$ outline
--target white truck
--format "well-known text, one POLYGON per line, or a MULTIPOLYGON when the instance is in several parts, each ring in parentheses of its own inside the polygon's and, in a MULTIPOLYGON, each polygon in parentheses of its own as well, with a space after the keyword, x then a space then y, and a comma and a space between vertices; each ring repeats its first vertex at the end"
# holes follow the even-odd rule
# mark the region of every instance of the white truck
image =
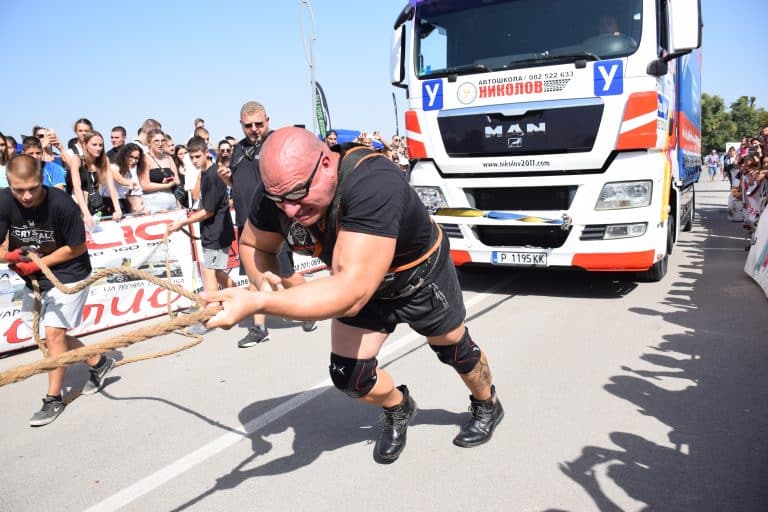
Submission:
POLYGON ((592 271, 633 271, 639 280, 658 281, 666 274, 668 259, 680 229, 690 229, 694 211, 694 185, 701 171, 700 124, 701 14, 698 0, 411 0, 395 22, 391 54, 391 83, 406 90, 408 105, 405 120, 408 154, 414 163, 409 181, 450 238, 453 263, 542 267, 577 267, 592 271))

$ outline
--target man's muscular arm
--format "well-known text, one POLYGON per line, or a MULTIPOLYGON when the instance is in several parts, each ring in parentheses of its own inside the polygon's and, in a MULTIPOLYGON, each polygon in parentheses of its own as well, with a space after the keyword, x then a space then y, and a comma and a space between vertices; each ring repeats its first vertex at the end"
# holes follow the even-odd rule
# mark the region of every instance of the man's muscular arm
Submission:
POLYGON ((209 296, 208 301, 221 301, 225 309, 207 324, 212 327, 233 325, 249 314, 262 313, 300 320, 321 319, 355 315, 372 297, 392 263, 397 239, 341 230, 335 246, 332 274, 324 278, 317 278, 300 286, 270 293, 249 292, 236 289, 228 289, 209 296))
POLYGON ((282 236, 278 233, 263 231, 256 227, 248 220, 239 239, 240 259, 244 266, 250 282, 259 289, 261 288, 263 274, 268 271, 279 276, 279 267, 277 256, 283 242, 282 236))

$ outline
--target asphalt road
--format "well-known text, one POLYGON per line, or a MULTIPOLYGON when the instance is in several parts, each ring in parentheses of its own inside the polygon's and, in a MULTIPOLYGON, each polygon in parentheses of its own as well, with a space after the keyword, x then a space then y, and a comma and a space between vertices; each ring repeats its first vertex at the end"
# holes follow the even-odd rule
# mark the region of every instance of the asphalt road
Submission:
MULTIPOLYGON (((435 510, 552 511, 754 511, 768 509, 768 372, 767 299, 743 271, 745 237, 740 224, 725 221, 725 184, 704 182, 697 190, 697 222, 676 247, 667 277, 659 284, 638 284, 618 275, 480 268, 461 272, 472 336, 487 352, 506 416, 490 443, 474 449, 455 448, 450 442, 467 415, 467 392, 453 371, 439 363, 421 339, 402 327, 391 336, 380 359, 398 381, 408 384, 421 410, 408 433, 408 447, 395 465, 377 465, 371 457, 380 411, 354 402, 331 388, 327 373, 330 322, 307 334, 296 324, 271 320, 272 341, 245 350, 235 348, 243 329, 210 333, 201 345, 177 355, 120 367, 110 376, 102 393, 76 399, 54 423, 36 430, 27 426, 28 417, 38 408, 47 383, 44 374, 0 389, 0 467, 3 471, 0 510, 259 511, 435 510)), ((117 357, 129 357, 179 344, 185 338, 171 335, 122 350, 117 357)), ((34 350, 0 360, 0 371, 38 359, 34 350)), ((67 373, 66 385, 77 392, 87 375, 81 364, 67 373)), ((107 337, 101 334, 83 338, 87 344, 107 337)))

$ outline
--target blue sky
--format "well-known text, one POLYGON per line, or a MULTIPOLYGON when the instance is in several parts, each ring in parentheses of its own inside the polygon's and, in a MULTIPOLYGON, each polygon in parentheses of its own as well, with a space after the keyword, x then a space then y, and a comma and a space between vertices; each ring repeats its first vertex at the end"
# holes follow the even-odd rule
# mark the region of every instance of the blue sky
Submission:
MULTIPOLYGON (((4 0, 0 29, 1 66, 0 131, 17 137, 29 133, 34 123, 56 129, 63 141, 72 136, 72 124, 78 117, 88 117, 107 139, 112 125, 124 125, 132 136, 145 117, 157 118, 178 143, 191 136, 194 117, 203 117, 214 141, 226 135, 243 136, 238 123, 240 106, 249 99, 264 102, 274 127, 301 123, 311 126, 310 72, 301 36, 299 0, 230 0, 222 3, 191 0, 183 3, 139 0, 120 4, 89 0, 70 2, 4 0)), ((396 131, 392 92, 397 95, 402 132, 405 106, 404 92, 389 85, 389 50, 393 21, 406 2, 387 0, 311 0, 316 22, 315 73, 326 92, 334 127, 381 131, 387 138, 396 131)), ((766 13, 759 0, 740 0, 737 5, 715 0, 703 0, 704 31, 703 92, 720 95, 728 104, 741 95, 756 96, 759 106, 768 107, 768 87, 762 67, 765 39, 759 23, 766 13), (747 29, 747 19, 755 19, 755 29, 747 29)), ((305 32, 312 23, 305 11, 305 32)))

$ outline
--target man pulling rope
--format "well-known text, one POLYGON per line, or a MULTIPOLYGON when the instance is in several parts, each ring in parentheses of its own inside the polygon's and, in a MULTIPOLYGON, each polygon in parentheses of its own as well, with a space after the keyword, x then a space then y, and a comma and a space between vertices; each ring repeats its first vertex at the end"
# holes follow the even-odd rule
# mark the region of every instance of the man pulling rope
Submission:
POLYGON ((117 273, 129 274, 177 293, 199 304, 198 297, 179 286, 133 268, 103 269, 93 274, 86 247, 84 225, 77 207, 65 193, 43 186, 39 163, 31 157, 20 155, 11 160, 7 168, 9 188, 0 190, 0 240, 9 240, 0 247, 0 261, 4 261, 26 281, 22 303, 22 318, 28 326, 31 322, 36 341, 47 358, 39 362, 0 373, 0 386, 21 380, 37 373, 49 371, 49 387, 41 409, 30 418, 30 426, 42 426, 54 421, 76 394, 63 401, 62 384, 66 365, 85 360, 89 366, 89 377, 80 394, 97 393, 102 388, 106 375, 116 366, 144 359, 160 357, 181 351, 200 343, 203 338, 196 336, 193 342, 170 350, 123 360, 119 363, 104 353, 209 319, 217 311, 211 308, 193 314, 171 319, 163 324, 137 330, 87 347, 77 338, 67 335, 65 331, 79 324, 90 284, 104 277, 117 273))

